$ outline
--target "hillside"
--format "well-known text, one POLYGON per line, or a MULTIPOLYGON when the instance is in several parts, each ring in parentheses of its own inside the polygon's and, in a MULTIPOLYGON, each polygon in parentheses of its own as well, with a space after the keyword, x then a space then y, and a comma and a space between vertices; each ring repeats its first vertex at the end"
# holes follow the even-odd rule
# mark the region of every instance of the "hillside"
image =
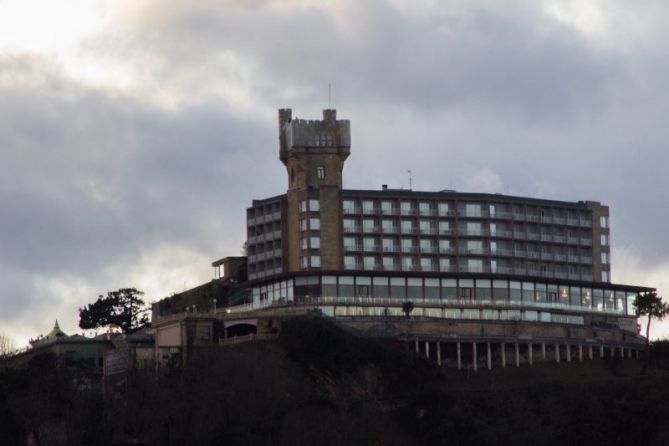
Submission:
POLYGON ((47 357, 33 363, 27 374, 3 372, 0 383, 0 430, 5 444, 15 444, 38 427, 71 444, 115 444, 206 445, 330 445, 587 444, 591 445, 662 444, 669 442, 669 410, 666 403, 669 393, 669 373, 660 366, 652 367, 647 376, 640 376, 640 364, 633 361, 610 363, 600 361, 473 372, 441 369, 390 341, 363 338, 342 330, 326 318, 303 318, 285 323, 279 341, 234 345, 201 352, 185 370, 173 370, 159 377, 137 372, 129 381, 125 400, 104 401, 96 390, 71 390, 72 376, 53 368, 47 357))

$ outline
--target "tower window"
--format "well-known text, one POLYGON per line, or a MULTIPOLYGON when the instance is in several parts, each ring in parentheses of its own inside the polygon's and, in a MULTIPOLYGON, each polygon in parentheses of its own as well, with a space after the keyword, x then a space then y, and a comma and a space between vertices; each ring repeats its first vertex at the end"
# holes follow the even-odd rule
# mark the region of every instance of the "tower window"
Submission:
POLYGON ((324 166, 318 166, 317 169, 317 178, 321 180, 324 179, 325 179, 325 170, 324 166))

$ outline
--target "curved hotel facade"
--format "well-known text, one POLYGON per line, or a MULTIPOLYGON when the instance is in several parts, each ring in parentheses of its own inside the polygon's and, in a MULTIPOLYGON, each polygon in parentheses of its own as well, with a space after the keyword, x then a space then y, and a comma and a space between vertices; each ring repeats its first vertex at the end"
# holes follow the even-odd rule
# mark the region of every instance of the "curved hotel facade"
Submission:
POLYGON ((253 302, 230 310, 236 312, 279 306, 309 306, 361 328, 373 329, 376 320, 403 315, 402 303, 412 301, 414 308, 410 315, 424 323, 426 336, 522 337, 555 339, 574 338, 579 344, 605 341, 616 347, 642 346, 633 305, 634 296, 651 288, 611 283, 609 207, 593 201, 567 202, 492 194, 460 193, 451 190, 424 192, 401 189, 353 190, 342 189, 342 170, 351 147, 350 121, 337 119, 335 110, 325 110, 322 120, 294 120, 290 109, 279 110, 280 158, 287 170, 288 189, 285 194, 255 201, 247 210, 247 240, 249 285, 252 289, 253 302))

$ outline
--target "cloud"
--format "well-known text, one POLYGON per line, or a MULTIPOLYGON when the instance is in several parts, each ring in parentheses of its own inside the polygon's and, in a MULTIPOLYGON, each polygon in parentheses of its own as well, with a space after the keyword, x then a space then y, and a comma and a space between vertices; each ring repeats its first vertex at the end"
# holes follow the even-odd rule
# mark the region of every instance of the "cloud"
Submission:
POLYGON ((614 264, 613 279, 657 286, 666 294, 669 239, 662 235, 669 214, 666 142, 669 95, 666 89, 667 2, 643 1, 631 8, 623 1, 554 2, 418 1, 408 5, 397 1, 197 1, 116 0, 104 3, 103 27, 93 34, 89 28, 68 52, 0 52, 0 278, 2 282, 0 330, 31 330, 32 336, 49 329, 54 312, 76 326, 76 308, 110 289, 141 284, 160 294, 174 291, 210 278, 209 261, 238 252, 245 236, 244 209, 252 200, 281 193, 285 188, 285 170, 277 159, 276 108, 289 106, 298 117, 318 117, 327 104, 327 84, 333 85, 333 103, 342 118, 352 120, 353 148, 344 173, 346 188, 408 187, 407 169, 412 169, 414 189, 498 192, 564 200, 599 200, 611 206, 613 259, 633 248, 636 260, 614 264))

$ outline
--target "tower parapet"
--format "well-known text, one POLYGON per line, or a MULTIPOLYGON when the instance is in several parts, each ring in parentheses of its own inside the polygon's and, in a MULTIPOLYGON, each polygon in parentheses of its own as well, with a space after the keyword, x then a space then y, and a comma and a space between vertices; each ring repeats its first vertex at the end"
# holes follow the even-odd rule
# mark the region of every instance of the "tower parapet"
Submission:
POLYGON ((323 109, 323 120, 292 119, 292 109, 279 109, 280 159, 286 165, 290 150, 310 150, 335 149, 340 155, 349 156, 351 144, 350 120, 336 120, 336 109, 323 109))

